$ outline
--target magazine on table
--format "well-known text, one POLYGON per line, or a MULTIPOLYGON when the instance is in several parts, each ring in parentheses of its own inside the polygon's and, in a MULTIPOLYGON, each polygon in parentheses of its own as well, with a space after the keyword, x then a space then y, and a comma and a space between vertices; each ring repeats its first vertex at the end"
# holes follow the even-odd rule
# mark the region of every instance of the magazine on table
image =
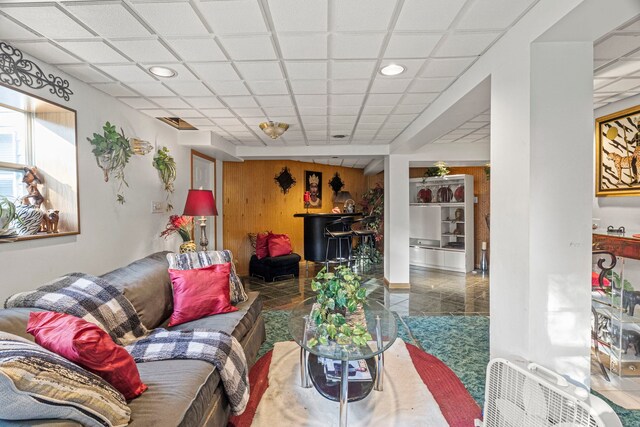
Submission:
MULTIPOLYGON (((372 379, 367 362, 363 359, 358 360, 351 360, 348 364, 349 374, 348 381, 371 381, 372 379)), ((342 373, 342 365, 340 360, 336 360, 325 358, 318 358, 318 363, 323 364, 326 377, 328 381, 340 381, 342 373)))

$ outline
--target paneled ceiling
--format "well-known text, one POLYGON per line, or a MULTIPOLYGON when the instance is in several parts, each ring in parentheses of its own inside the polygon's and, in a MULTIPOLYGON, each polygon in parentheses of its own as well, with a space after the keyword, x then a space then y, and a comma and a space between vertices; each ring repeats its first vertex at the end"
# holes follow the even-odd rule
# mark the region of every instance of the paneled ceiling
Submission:
POLYGON ((108 1, 7 2, 0 5, 0 38, 111 95, 149 116, 179 116, 202 130, 211 130, 234 144, 252 146, 286 146, 340 144, 388 144, 424 110, 519 19, 537 0, 345 0, 108 1), (289 122, 291 129, 279 140, 271 140, 260 131, 258 124, 266 120, 289 122), (179 72, 176 78, 167 79, 156 78, 147 71, 151 65, 165 65, 179 72), (407 71, 397 77, 384 77, 378 70, 389 63, 400 63, 407 71), (343 139, 331 138, 337 134, 348 135, 343 139))
MULTIPOLYGON (((389 144, 421 113, 539 0, 115 0, 93 1, 80 0, 51 2, 27 0, 0 4, 0 39, 86 82, 149 116, 179 116, 202 130, 212 131, 235 145, 252 146, 292 146, 338 144, 389 144), (292 124, 283 137, 271 141, 257 126, 266 119, 292 124), (164 65, 179 72, 176 78, 160 79, 147 71, 151 65, 164 65), (382 66, 395 62, 406 67, 404 74, 387 78, 378 72, 382 66), (348 135, 341 140, 331 137, 336 134, 348 135)), ((595 108, 640 93, 640 19, 603 37, 595 45, 595 108)), ((489 110, 434 142, 481 142, 489 139, 489 110)), ((366 159, 350 159, 345 166, 365 167, 366 159)), ((339 160, 323 158, 317 161, 331 163, 339 160)))

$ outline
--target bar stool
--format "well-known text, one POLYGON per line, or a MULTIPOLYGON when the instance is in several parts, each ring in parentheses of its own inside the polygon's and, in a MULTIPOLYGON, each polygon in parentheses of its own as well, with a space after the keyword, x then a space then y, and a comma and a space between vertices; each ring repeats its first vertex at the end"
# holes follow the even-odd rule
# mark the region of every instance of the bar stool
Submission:
POLYGON ((367 257, 371 261, 373 261, 373 255, 375 248, 375 238, 376 232, 368 228, 369 224, 373 223, 377 217, 373 216, 368 216, 354 221, 351 225, 351 230, 355 238, 358 239, 357 247, 361 247, 358 256, 361 268, 364 270, 364 261, 367 257), (368 254, 365 252, 368 251, 368 254))
POLYGON ((326 244, 325 261, 325 265, 328 271, 329 263, 339 264, 341 265, 345 261, 349 266, 352 260, 351 255, 351 247, 353 234, 349 227, 351 220, 349 217, 342 217, 327 224, 324 231, 324 234, 327 240, 326 244), (330 259, 329 256, 331 242, 335 242, 334 258, 330 259), (342 252, 343 243, 347 245, 347 257, 344 259, 342 252))

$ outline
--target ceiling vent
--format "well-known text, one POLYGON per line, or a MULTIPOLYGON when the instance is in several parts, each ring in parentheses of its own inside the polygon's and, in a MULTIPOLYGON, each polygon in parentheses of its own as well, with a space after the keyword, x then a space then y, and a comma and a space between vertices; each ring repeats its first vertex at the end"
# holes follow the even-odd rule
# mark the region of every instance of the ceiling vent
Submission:
POLYGON ((179 130, 197 130, 197 128, 192 125, 184 120, 180 118, 176 117, 158 117, 159 120, 179 130))

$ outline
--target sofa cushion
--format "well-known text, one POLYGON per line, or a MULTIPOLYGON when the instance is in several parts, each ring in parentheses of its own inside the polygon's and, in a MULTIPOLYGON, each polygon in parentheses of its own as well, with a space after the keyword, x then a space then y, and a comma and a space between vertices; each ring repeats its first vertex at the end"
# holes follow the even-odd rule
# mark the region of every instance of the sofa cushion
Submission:
POLYGON ((28 333, 26 329, 28 324, 29 318, 31 312, 40 312, 45 310, 30 308, 12 308, 8 309, 0 309, 0 332, 3 332, 13 334, 30 341, 34 341, 34 337, 28 333))
POLYGON ((295 253, 290 253, 292 254, 275 257, 268 257, 259 261, 271 267, 278 267, 292 264, 296 264, 300 262, 301 256, 295 253))
POLYGON ((130 410, 121 394, 102 379, 59 356, 31 342, 10 334, 0 332, 0 409, 0 419, 17 420, 61 418, 74 420, 87 426, 126 425, 130 419, 130 410))
POLYGON ((173 306, 171 283, 168 272, 168 264, 166 258, 167 252, 160 252, 148 256, 123 267, 100 276, 122 292, 124 296, 130 301, 136 310, 144 326, 150 329, 155 328, 171 315, 173 306))

